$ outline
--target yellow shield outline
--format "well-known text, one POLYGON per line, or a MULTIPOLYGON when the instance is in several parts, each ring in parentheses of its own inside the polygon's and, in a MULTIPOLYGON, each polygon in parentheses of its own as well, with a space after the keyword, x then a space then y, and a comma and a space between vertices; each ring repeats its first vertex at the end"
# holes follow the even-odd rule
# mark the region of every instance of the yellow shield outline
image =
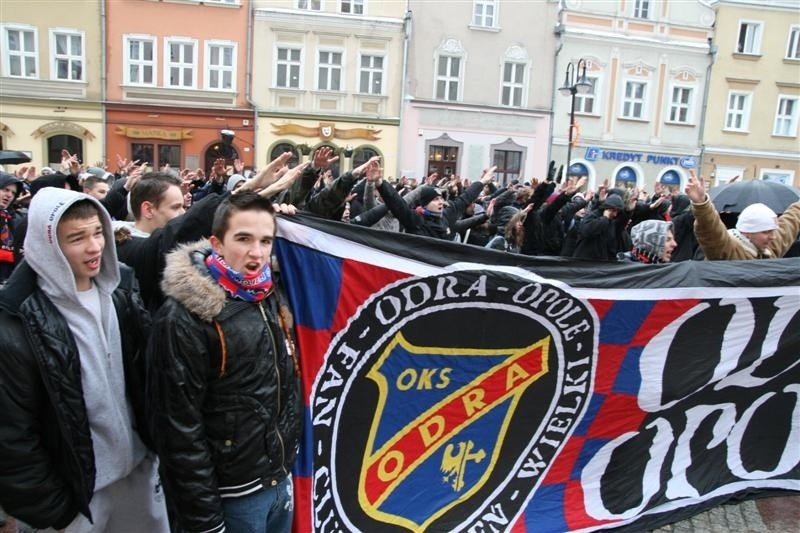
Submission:
MULTIPOLYGON (((477 376, 471 381, 445 397, 417 417, 418 420, 424 420, 453 398, 466 395, 475 383, 504 367, 508 368, 525 355, 535 350, 541 350, 541 370, 525 380, 525 384, 498 398, 480 414, 467 420, 449 434, 454 436, 464 427, 477 421, 494 406, 512 397, 512 401, 507 411, 497 438, 497 442, 502 442, 507 432, 511 418, 523 393, 535 382, 548 372, 548 356, 551 337, 548 336, 526 347, 515 349, 473 350, 462 348, 448 348, 418 347, 411 344, 403 336, 402 332, 398 332, 365 376, 377 384, 379 396, 364 453, 359 481, 358 499, 361 507, 367 515, 379 521, 403 526, 414 532, 424 532, 430 524, 449 510, 474 494, 484 485, 492 472, 497 460, 501 446, 495 445, 490 459, 482 476, 473 486, 457 499, 435 512, 423 524, 418 524, 404 517, 380 511, 378 507, 408 475, 400 476, 391 483, 383 496, 373 504, 368 501, 365 490, 367 465, 372 464, 376 458, 411 430, 412 424, 408 424, 405 430, 398 433, 378 450, 373 450, 379 421, 384 410, 388 392, 388 384, 385 378, 379 371, 385 360, 398 345, 410 353, 421 355, 483 356, 509 354, 508 358, 502 363, 477 376)), ((443 439, 439 444, 430 448, 406 469, 409 473, 443 446, 447 439, 443 439)))

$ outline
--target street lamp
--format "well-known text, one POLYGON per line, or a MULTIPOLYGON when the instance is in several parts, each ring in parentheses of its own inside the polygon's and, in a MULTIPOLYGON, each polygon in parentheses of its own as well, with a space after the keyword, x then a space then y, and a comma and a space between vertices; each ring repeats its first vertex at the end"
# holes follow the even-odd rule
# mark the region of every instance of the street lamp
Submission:
POLYGON ((573 134, 575 126, 575 98, 576 94, 588 94, 592 89, 592 84, 586 79, 586 60, 581 58, 575 66, 571 61, 567 66, 564 85, 559 90, 564 96, 571 96, 571 104, 566 169, 565 176, 569 179, 569 170, 571 162, 571 155, 573 140, 573 134), (574 78, 577 71, 577 80, 574 78))

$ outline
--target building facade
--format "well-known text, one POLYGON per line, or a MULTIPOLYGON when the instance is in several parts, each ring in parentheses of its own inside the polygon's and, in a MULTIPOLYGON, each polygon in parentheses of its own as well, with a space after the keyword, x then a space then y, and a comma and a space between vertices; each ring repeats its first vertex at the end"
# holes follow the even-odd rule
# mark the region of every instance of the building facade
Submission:
POLYGON ((288 150, 296 153, 297 161, 309 157, 318 147, 329 146, 341 158, 332 171, 336 174, 359 165, 375 155, 381 156, 387 170, 396 167, 400 110, 400 89, 404 51, 405 2, 369 0, 303 0, 261 1, 255 0, 253 17, 253 99, 258 117, 259 165, 288 150))
POLYGON ((558 4, 554 1, 517 2, 490 0, 435 2, 412 0, 408 2, 413 18, 408 58, 400 148, 400 174, 418 178, 437 172, 442 176, 454 174, 476 180, 484 168, 497 164, 499 181, 503 183, 516 179, 542 178, 548 170, 551 116, 553 61, 556 41, 552 31, 556 18, 558 4))
POLYGON ((173 168, 210 169, 215 159, 224 158, 229 166, 238 158, 247 166, 253 166, 255 159, 255 116, 248 102, 249 0, 189 0, 156 2, 148 0, 104 0, 107 17, 106 63, 107 67, 106 148, 108 154, 149 163, 156 169, 168 164, 173 168), (232 142, 222 139, 221 130, 231 130, 234 134, 232 142))
POLYGON ((1 149, 19 150, 29 154, 36 165, 60 168, 62 148, 78 156, 81 161, 93 164, 103 159, 103 110, 102 13, 97 2, 53 3, 46 9, 32 8, 30 1, 3 0, 0 10, 0 142, 1 149))
MULTIPOLYGON (((571 62, 578 78, 584 74, 591 87, 588 94, 575 94, 575 124, 571 154, 570 174, 588 176, 590 188, 595 188, 607 179, 612 186, 650 188, 657 182, 683 189, 689 171, 699 164, 705 96, 712 56, 710 42, 715 13, 704 2, 697 0, 567 0, 563 4, 557 31, 561 42, 557 62, 555 82, 559 89, 564 83, 564 74, 571 62)), ((554 96, 553 158, 561 164, 565 164, 568 148, 572 97, 554 96)))
POLYGON ((800 7, 796 1, 758 0, 721 0, 714 4, 717 13, 716 36, 716 61, 712 72, 705 129, 702 169, 705 176, 714 178, 716 183, 725 183, 738 174, 743 179, 766 179, 779 181, 789 185, 800 186, 800 143, 798 137, 798 121, 800 113, 800 7))

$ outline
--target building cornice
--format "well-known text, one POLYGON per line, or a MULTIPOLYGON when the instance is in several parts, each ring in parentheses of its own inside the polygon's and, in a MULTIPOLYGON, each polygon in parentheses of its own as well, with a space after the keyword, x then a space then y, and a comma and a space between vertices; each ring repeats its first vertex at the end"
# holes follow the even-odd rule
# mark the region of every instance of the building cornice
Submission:
POLYGON ((493 105, 458 102, 431 100, 415 98, 410 98, 409 103, 415 107, 433 109, 444 109, 458 111, 481 112, 490 112, 495 114, 519 116, 523 115, 541 119, 543 115, 549 116, 553 114, 552 110, 546 109, 524 108, 526 109, 514 108, 493 105))
POLYGON ((400 122, 399 117, 378 118, 374 117, 361 117, 350 115, 327 115, 315 113, 296 113, 275 111, 259 109, 258 114, 259 118, 302 120, 319 121, 328 121, 340 123, 379 124, 394 126, 399 126, 400 122))
POLYGON ((760 10, 787 11, 792 11, 796 12, 798 8, 797 0, 710 0, 709 5, 717 11, 721 8, 728 7, 750 8, 760 10))
POLYGON ((249 108, 226 107, 222 108, 208 107, 188 107, 156 103, 145 104, 138 102, 114 101, 108 101, 106 104, 106 110, 115 112, 148 113, 158 113, 180 115, 205 116, 239 116, 242 118, 251 118, 253 115, 253 110, 249 108))
MULTIPOLYGON (((680 156, 685 155, 699 156, 701 151, 696 139, 692 144, 680 145, 671 144, 667 145, 656 145, 624 140, 605 140, 589 138, 581 138, 581 146, 573 147, 573 153, 576 157, 590 147, 597 147, 607 151, 624 152, 637 152, 680 156)), ((553 145, 564 146, 568 145, 568 139, 565 137, 553 137, 553 145)))
POLYGON ((706 154, 713 154, 737 156, 763 157, 767 157, 791 160, 800 161, 800 152, 785 151, 775 151, 734 148, 722 146, 706 146, 704 150, 706 154))
POLYGON ((707 42, 689 41, 665 40, 640 36, 625 35, 615 32, 595 31, 582 28, 574 28, 564 27, 564 34, 565 39, 569 38, 574 39, 579 39, 591 42, 596 42, 601 41, 604 43, 613 44, 621 46, 635 47, 646 45, 663 50, 671 50, 689 53, 707 54, 709 49, 707 42))
POLYGON ((345 29, 351 32, 359 29, 372 31, 377 30, 396 32, 402 32, 404 22, 402 18, 356 16, 322 12, 315 12, 291 10, 274 8, 255 8, 254 13, 255 21, 268 23, 272 25, 278 25, 287 24, 291 27, 306 27, 321 24, 332 30, 339 29, 345 29))

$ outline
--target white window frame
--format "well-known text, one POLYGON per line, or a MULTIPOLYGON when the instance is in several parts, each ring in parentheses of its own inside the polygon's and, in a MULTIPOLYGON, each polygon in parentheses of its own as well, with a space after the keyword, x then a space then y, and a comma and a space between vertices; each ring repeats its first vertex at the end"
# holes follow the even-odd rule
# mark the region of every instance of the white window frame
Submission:
POLYGON ((525 61, 513 60, 506 57, 501 65, 499 105, 512 108, 523 108, 527 106, 528 78, 529 63, 525 61), (517 69, 522 69, 522 82, 505 81, 505 69, 507 64, 514 65, 512 73, 517 69), (508 103, 503 101, 503 93, 505 88, 510 88, 509 94, 510 98, 508 103), (520 93, 520 103, 515 105, 513 95, 517 89, 520 93))
POLYGON ((342 92, 346 91, 346 74, 345 70, 346 62, 346 58, 345 49, 334 47, 317 47, 315 55, 315 67, 314 71, 315 75, 314 87, 316 91, 335 92, 342 92), (320 56, 321 53, 330 54, 341 54, 341 62, 338 66, 339 74, 339 87, 335 89, 330 87, 331 81, 331 73, 336 69, 336 65, 332 63, 326 63, 324 67, 328 69, 328 87, 324 88, 320 86, 320 70, 323 66, 320 56))
POLYGON ((800 60, 800 25, 791 25, 789 28, 788 40, 785 59, 800 60))
POLYGON ((237 71, 238 49, 238 43, 234 41, 220 40, 206 40, 204 48, 204 86, 206 90, 214 91, 235 92, 237 85, 237 71), (223 65, 211 65, 211 47, 220 47, 220 50, 225 47, 229 47, 233 49, 232 54, 232 66, 228 67, 223 65), (220 75, 219 79, 222 80, 222 76, 226 71, 231 73, 231 88, 216 87, 212 87, 210 82, 212 69, 219 71, 220 75))
POLYGON ((773 126, 773 136, 790 137, 796 137, 798 128, 798 116, 800 113, 800 97, 792 95, 783 94, 779 94, 777 101, 774 125, 773 126), (785 101, 793 101, 792 113, 788 115, 785 114, 781 115, 781 104, 785 101), (778 128, 780 120, 782 124, 785 121, 788 125, 788 133, 779 132, 778 128))
POLYGON ((366 0, 339 0, 339 13, 351 15, 366 15, 366 0), (345 4, 348 4, 350 8, 350 11, 345 11, 344 8, 345 4), (356 8, 360 8, 360 12, 356 12, 356 8))
POLYGON ((600 97, 601 77, 598 73, 591 72, 586 75, 587 80, 594 80, 592 84, 592 92, 584 94, 576 93, 575 97, 576 103, 575 113, 580 115, 599 116, 600 97), (585 111, 585 101, 591 100, 593 104, 592 111, 585 111))
POLYGON ((465 59, 465 55, 459 54, 451 54, 439 52, 436 57, 435 65, 433 95, 435 100, 444 101, 454 101, 458 102, 462 101, 463 95, 463 87, 465 59), (450 68, 447 69, 448 74, 444 76, 438 75, 440 63, 444 59, 459 59, 459 70, 458 75, 455 79, 449 74, 450 68), (453 82, 457 83, 456 99, 452 100, 446 97, 449 92, 449 84, 453 82), (445 81, 445 96, 441 98, 438 95, 438 87, 439 81, 445 81))
POLYGON ((204 3, 215 4, 236 5, 240 5, 240 0, 195 0, 196 2, 201 3, 206 2, 204 3))
POLYGON ((737 176, 742 178, 746 171, 746 167, 738 166, 716 165, 713 176, 717 186, 729 183, 731 179, 737 176))
POLYGON ((689 84, 674 83, 669 86, 667 113, 666 115, 667 119, 666 122, 671 124, 692 125, 694 124, 695 105, 695 98, 697 93, 696 86, 689 84), (681 103, 677 103, 673 100, 675 90, 678 89, 686 90, 690 91, 688 103, 686 105, 686 120, 684 121, 676 119, 672 119, 672 112, 675 107, 680 108, 685 105, 681 103))
POLYGON ((50 79, 59 81, 82 82, 86 80, 86 76, 85 71, 86 67, 85 38, 85 32, 72 28, 50 28, 49 33, 50 59, 50 79), (58 57, 56 41, 58 36, 66 36, 68 49, 72 37, 79 37, 81 46, 81 56, 73 56, 69 50, 62 57, 58 57), (58 60, 66 60, 68 65, 68 73, 69 77, 65 79, 58 78, 58 60), (81 65, 81 78, 72 80, 71 75, 72 69, 70 68, 73 61, 79 61, 81 65))
POLYGON ((295 5, 296 9, 308 11, 324 11, 324 0, 296 0, 295 5), (313 7, 315 3, 319 6, 316 8, 313 7))
MULTIPOLYGON (((163 52, 164 56, 163 79, 163 86, 167 88, 182 89, 197 89, 198 67, 198 58, 199 54, 198 41, 193 38, 172 36, 164 38, 163 52), (174 44, 180 45, 182 52, 185 45, 192 45, 192 61, 190 64, 183 61, 172 63, 170 59, 170 47, 174 44), (181 70, 191 66, 191 86, 181 84, 176 85, 170 84, 170 69, 174 67, 181 69, 181 70)), ((183 77, 181 73, 181 81, 183 81, 183 77)))
POLYGON ((634 18, 648 20, 652 18, 651 12, 653 7, 650 0, 634 0, 633 5, 633 9, 632 14, 634 18))
MULTIPOLYGON (((40 70, 38 44, 38 28, 30 25, 20 24, 4 24, 0 26, 2 29, 2 42, 0 48, 2 50, 4 75, 12 78, 31 79, 39 79, 40 75, 40 70), (10 69, 11 52, 8 45, 8 35, 9 31, 28 32, 33 32, 33 39, 34 51, 29 51, 21 50, 13 55, 20 57, 20 64, 21 74, 17 75, 12 75, 10 69), (34 58, 34 63, 35 71, 33 75, 26 75, 24 66, 25 64, 24 58, 34 58)), ((24 37, 20 42, 23 49, 24 47, 24 37)))
POLYGON ((750 113, 752 106, 752 101, 753 93, 746 91, 740 91, 730 90, 726 97, 726 106, 725 121, 723 127, 723 131, 742 132, 749 132, 749 125, 750 113), (730 107, 731 99, 733 95, 744 97, 744 104, 742 109, 733 109, 730 107), (741 127, 737 128, 732 126, 728 126, 729 117, 741 114, 741 127))
POLYGON ((639 79, 623 79, 621 96, 622 98, 620 109, 620 118, 632 120, 648 121, 649 117, 649 106, 650 84, 649 80, 639 79), (628 84, 641 84, 643 87, 643 95, 641 99, 641 116, 634 116, 625 112, 626 104, 630 103, 632 111, 636 104, 640 102, 640 98, 627 98, 627 90, 628 84))
POLYGON ((470 22, 470 26, 476 28, 499 28, 499 2, 496 0, 473 0, 473 3, 470 22), (489 17, 486 13, 486 7, 492 7, 491 22, 487 24, 485 20, 489 17))
POLYGON ((146 86, 148 87, 157 85, 158 59, 157 39, 155 36, 142 34, 125 34, 122 36, 123 44, 123 81, 125 85, 136 86, 146 86), (129 45, 132 40, 146 42, 150 42, 152 46, 152 61, 148 62, 144 60, 139 59, 132 61, 129 55, 129 45), (133 63, 140 67, 140 72, 142 72, 142 67, 151 66, 152 80, 150 83, 134 81, 130 79, 130 67, 133 63))
POLYGON ((363 95, 382 96, 386 94, 387 69, 386 70, 387 60, 387 55, 383 53, 363 51, 359 53, 358 62, 358 67, 356 88, 356 92, 363 95), (381 85, 380 92, 362 92, 361 85, 362 74, 367 72, 369 79, 369 87, 374 86, 374 73, 378 72, 378 69, 371 67, 366 68, 362 66, 362 57, 380 57, 382 60, 382 66, 380 70, 381 76, 381 85))
POLYGON ((736 38, 734 49, 735 53, 747 55, 760 55, 762 40, 764 23, 761 21, 741 19, 737 27, 736 38), (752 50, 749 51, 745 50, 739 51, 738 47, 739 43, 739 37, 743 25, 751 25, 755 27, 754 34, 752 38, 752 50))
POLYGON ((305 60, 304 48, 302 45, 279 43, 275 43, 273 50, 273 79, 272 86, 276 89, 287 89, 302 90, 304 87, 304 78, 305 60), (284 61, 278 60, 278 54, 281 49, 294 50, 299 52, 298 77, 298 87, 291 87, 291 66, 296 64, 290 59, 284 61), (290 84, 287 86, 281 86, 277 84, 278 80, 278 68, 283 65, 287 66, 286 80, 290 84))
POLYGON ((795 170, 761 168, 759 174, 759 180, 764 180, 767 174, 781 176, 782 178, 777 180, 771 179, 768 181, 777 181, 791 187, 793 185, 795 170))

